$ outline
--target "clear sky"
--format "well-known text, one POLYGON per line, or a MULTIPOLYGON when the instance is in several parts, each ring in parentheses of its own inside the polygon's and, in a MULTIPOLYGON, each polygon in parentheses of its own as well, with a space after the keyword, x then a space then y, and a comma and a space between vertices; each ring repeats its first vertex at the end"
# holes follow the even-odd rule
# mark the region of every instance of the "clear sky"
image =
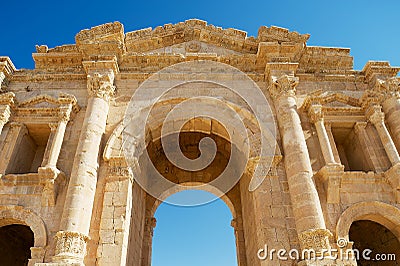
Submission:
MULTIPOLYGON (((154 27, 168 23, 175 23, 192 18, 204 19, 215 26, 232 27, 247 31, 249 35, 256 35, 260 25, 274 25, 284 27, 294 31, 311 34, 308 45, 347 47, 351 48, 351 53, 354 57, 355 69, 361 69, 368 60, 388 60, 394 66, 400 66, 400 1, 392 0, 370 1, 366 0, 328 1, 321 0, 317 1, 218 1, 214 0, 190 1, 169 0, 160 2, 148 1, 71 1, 10 1, 0 3, 1 24, 0 43, 0 55, 10 56, 17 68, 34 68, 31 53, 35 51, 35 44, 45 44, 51 47, 59 45, 74 43, 74 37, 80 30, 108 22, 119 21, 124 24, 125 32, 148 27, 154 27)), ((162 204, 156 212, 157 224, 154 235, 153 266, 213 265, 224 266, 236 265, 233 229, 229 226, 232 216, 226 205, 220 200, 200 207, 179 207, 162 204)))

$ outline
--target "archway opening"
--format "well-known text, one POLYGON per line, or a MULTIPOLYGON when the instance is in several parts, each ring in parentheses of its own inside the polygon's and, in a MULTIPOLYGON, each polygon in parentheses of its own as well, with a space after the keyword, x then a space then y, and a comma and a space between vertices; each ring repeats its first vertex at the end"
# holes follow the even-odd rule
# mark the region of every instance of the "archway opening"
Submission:
MULTIPOLYGON (((173 205, 163 202, 156 210, 155 217, 157 221, 157 225, 154 230, 152 250, 152 266, 173 265, 177 266, 190 265, 194 266, 201 265, 238 265, 236 252, 236 248, 234 230, 230 225, 233 217, 231 212, 227 205, 220 198, 204 205, 190 207, 173 205)), ((200 197, 205 199, 214 197, 209 192, 197 190, 188 190, 173 194, 174 200, 189 203, 193 197, 200 197)))
POLYGON ((352 223, 349 233, 349 239, 354 242, 353 248, 358 250, 360 253, 359 258, 356 263, 361 266, 366 265, 375 265, 370 263, 375 263, 381 265, 400 265, 396 260, 400 258, 400 244, 399 240, 391 231, 381 224, 368 220, 360 220, 352 223), (368 249, 372 251, 370 254, 364 254, 371 259, 365 258, 362 254, 362 252, 368 249))
POLYGON ((34 235, 32 231, 28 226, 15 224, 0 227, 0 255, 1 265, 8 266, 23 266, 28 265, 28 261, 31 257, 31 253, 30 248, 34 246, 34 235))

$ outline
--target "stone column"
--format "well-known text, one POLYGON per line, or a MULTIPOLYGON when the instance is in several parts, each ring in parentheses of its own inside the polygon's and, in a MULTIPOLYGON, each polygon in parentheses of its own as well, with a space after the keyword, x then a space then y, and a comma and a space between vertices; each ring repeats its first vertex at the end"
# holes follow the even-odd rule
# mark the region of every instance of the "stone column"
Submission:
POLYGON ((383 94, 382 109, 385 114, 387 123, 391 131, 395 145, 400 149, 400 78, 390 78, 385 82, 379 84, 379 89, 383 94))
POLYGON ((106 123, 109 106, 109 97, 114 93, 115 87, 113 86, 114 78, 114 72, 111 68, 101 70, 92 70, 88 71, 87 82, 88 93, 89 97, 78 145, 73 163, 72 169, 59 231, 56 236, 56 251, 52 261, 60 263, 74 263, 83 265, 83 261, 86 251, 86 242, 87 244, 97 180, 98 157, 102 136, 105 130, 106 123))
POLYGON ((63 120, 57 123, 53 123, 49 124, 51 131, 47 144, 44 156, 42 163, 42 167, 53 167, 55 168, 57 163, 65 133, 66 127, 68 121, 67 120, 63 120))
POLYGON ((376 128, 380 138, 382 142, 386 152, 392 165, 393 166, 398 163, 400 162, 400 158, 395 145, 386 127, 384 120, 385 115, 384 114, 381 110, 381 106, 377 105, 373 105, 368 108, 366 112, 367 117, 376 128))
POLYGON ((279 71, 275 71, 276 75, 271 71, 272 84, 270 86, 270 92, 273 99, 277 115, 278 122, 283 144, 285 165, 289 188, 291 196, 294 216, 298 235, 302 249, 307 249, 311 248, 318 252, 324 249, 330 249, 328 237, 332 235, 326 228, 319 198, 313 179, 313 175, 307 147, 301 124, 300 118, 297 110, 295 90, 298 80, 292 73, 288 75, 279 71))
POLYGON ((144 230, 144 234, 143 238, 144 240, 142 250, 142 266, 150 266, 151 264, 152 250, 152 241, 153 237, 154 229, 156 226, 156 218, 152 217, 146 217, 145 220, 144 230))
POLYGON ((17 122, 10 122, 10 128, 6 137, 0 148, 0 179, 4 175, 10 170, 10 162, 15 161, 15 147, 20 144, 23 137, 28 131, 25 125, 21 123, 17 122))
POLYGON ((320 105, 314 104, 310 106, 309 115, 316 128, 317 133, 321 148, 326 165, 338 163, 335 160, 331 144, 324 124, 324 120, 322 110, 322 106, 320 105))
POLYGON ((376 171, 377 172, 383 172, 384 170, 380 165, 380 163, 378 157, 375 152, 375 148, 372 144, 368 135, 366 131, 367 123, 368 122, 356 122, 354 126, 354 131, 360 141, 361 147, 363 151, 367 156, 366 157, 367 162, 371 169, 376 171))

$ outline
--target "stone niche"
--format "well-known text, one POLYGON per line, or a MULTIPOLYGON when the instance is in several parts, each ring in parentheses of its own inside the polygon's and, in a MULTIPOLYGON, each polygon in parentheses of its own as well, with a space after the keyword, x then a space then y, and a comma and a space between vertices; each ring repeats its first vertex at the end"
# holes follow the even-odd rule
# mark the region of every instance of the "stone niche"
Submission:
POLYGON ((8 124, 4 127, 3 140, 0 144, 0 156, 2 159, 0 163, 0 174, 1 180, 4 185, 22 186, 31 185, 35 185, 43 187, 42 192, 42 205, 47 206, 53 206, 56 198, 57 183, 64 178, 63 172, 57 168, 57 163, 67 124, 71 118, 79 109, 75 96, 61 93, 57 99, 47 95, 41 95, 20 103, 16 103, 13 101, 7 106, 10 110, 10 114, 8 124))

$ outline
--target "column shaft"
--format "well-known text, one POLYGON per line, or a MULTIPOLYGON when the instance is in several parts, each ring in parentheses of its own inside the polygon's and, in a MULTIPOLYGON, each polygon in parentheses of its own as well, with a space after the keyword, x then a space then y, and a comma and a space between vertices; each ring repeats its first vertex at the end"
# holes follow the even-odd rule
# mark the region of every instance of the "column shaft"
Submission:
POLYGON ((77 150, 74 160, 63 214, 61 222, 61 227, 66 231, 79 232, 86 235, 89 233, 90 221, 93 206, 94 196, 97 180, 98 156, 102 136, 104 132, 109 107, 107 102, 102 98, 91 97, 89 99, 77 150))
POLYGON ((282 138, 285 159, 284 159, 290 194, 291 194, 292 204, 296 227, 298 233, 302 248, 312 248, 318 252, 320 249, 329 249, 329 243, 328 238, 331 234, 326 228, 322 210, 319 198, 313 179, 313 173, 306 143, 301 124, 300 118, 297 112, 297 107, 295 93, 296 78, 283 75, 277 79, 271 87, 272 91, 271 94, 274 99, 274 103, 276 111, 280 131, 282 138))
POLYGON ((369 118, 376 128, 383 145, 387 154, 392 165, 394 165, 400 162, 400 158, 395 145, 388 131, 384 122, 384 113, 380 111, 376 111, 371 114, 369 118))
POLYGON ((316 121, 315 124, 316 129, 324 159, 326 164, 332 164, 336 163, 327 132, 322 119, 316 121))
POLYGON ((51 131, 49 139, 47 145, 46 150, 42 164, 43 167, 56 167, 56 166, 61 149, 62 143, 64 138, 67 122, 65 121, 60 121, 60 122, 54 125, 50 125, 51 129, 51 131))
POLYGON ((391 97, 383 102, 382 105, 383 112, 385 113, 386 120, 392 134, 393 140, 398 149, 400 148, 400 98, 398 97, 391 97))

